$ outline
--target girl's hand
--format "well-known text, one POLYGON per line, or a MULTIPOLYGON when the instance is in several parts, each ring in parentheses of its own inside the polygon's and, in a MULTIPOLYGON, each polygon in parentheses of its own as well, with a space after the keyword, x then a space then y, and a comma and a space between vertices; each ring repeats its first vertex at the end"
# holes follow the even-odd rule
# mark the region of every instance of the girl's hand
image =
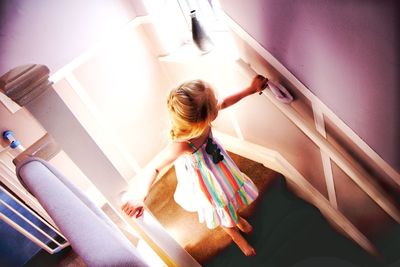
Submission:
POLYGON ((260 91, 264 90, 267 86, 268 79, 261 75, 258 75, 254 77, 251 83, 250 88, 252 92, 253 93, 262 92, 260 91))
POLYGON ((129 199, 124 205, 122 205, 121 209, 130 217, 134 216, 136 213, 136 216, 134 217, 138 218, 143 214, 144 210, 144 204, 142 200, 129 199))

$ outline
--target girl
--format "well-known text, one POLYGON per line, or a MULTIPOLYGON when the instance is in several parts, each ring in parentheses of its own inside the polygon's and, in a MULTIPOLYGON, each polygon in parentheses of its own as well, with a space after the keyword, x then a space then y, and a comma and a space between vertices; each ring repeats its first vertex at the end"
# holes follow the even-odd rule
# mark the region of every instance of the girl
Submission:
POLYGON ((211 123, 217 116, 219 110, 224 109, 234 104, 243 98, 254 93, 262 91, 266 87, 268 79, 258 74, 247 88, 218 102, 212 88, 206 83, 200 80, 189 81, 172 90, 167 99, 171 122, 171 137, 172 141, 145 169, 142 174, 144 182, 139 193, 127 201, 122 207, 123 211, 129 216, 141 216, 143 212, 144 201, 151 187, 161 169, 174 163, 175 165, 178 183, 174 198, 185 210, 198 212, 200 222, 205 221, 208 228, 212 229, 221 225, 246 256, 252 256, 256 254, 254 249, 239 232, 250 233, 253 227, 243 218, 238 215, 237 210, 241 207, 250 204, 258 195, 257 189, 252 181, 238 169, 236 165, 214 137, 211 130, 211 123))

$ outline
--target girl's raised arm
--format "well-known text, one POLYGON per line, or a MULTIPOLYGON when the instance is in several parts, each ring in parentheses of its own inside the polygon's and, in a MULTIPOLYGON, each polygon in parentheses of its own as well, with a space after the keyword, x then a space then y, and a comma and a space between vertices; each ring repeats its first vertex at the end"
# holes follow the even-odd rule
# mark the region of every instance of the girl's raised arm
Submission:
POLYGON ((267 85, 268 79, 262 76, 263 75, 258 75, 253 78, 253 79, 250 85, 244 89, 238 92, 226 97, 221 101, 218 103, 218 107, 220 110, 228 107, 231 106, 239 101, 245 97, 255 93, 258 92, 262 91, 267 85))
POLYGON ((146 195, 149 191, 152 185, 156 179, 159 172, 163 169, 169 166, 181 155, 186 152, 192 151, 190 147, 187 142, 171 142, 156 156, 154 160, 153 160, 145 167, 144 172, 147 176, 145 181, 143 181, 145 184, 144 188, 146 195))
POLYGON ((140 174, 140 183, 136 189, 134 194, 131 195, 122 206, 122 210, 129 216, 132 216, 136 214, 136 218, 140 217, 143 212, 143 203, 149 192, 151 187, 156 179, 160 171, 166 167, 170 166, 179 156, 186 152, 192 151, 190 147, 187 143, 183 142, 173 142, 169 144, 144 168, 140 174))

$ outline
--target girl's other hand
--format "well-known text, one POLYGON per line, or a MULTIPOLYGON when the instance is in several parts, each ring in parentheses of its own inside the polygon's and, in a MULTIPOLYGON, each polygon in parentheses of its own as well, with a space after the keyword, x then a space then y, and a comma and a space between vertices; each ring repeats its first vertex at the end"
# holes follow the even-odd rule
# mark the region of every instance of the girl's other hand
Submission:
POLYGON ((251 83, 250 87, 253 93, 261 92, 263 90, 267 87, 268 79, 261 75, 258 75, 254 77, 251 83))
POLYGON ((138 218, 143 214, 144 210, 144 205, 143 201, 139 200, 129 199, 126 203, 122 205, 121 209, 130 217, 137 215, 134 217, 138 218))

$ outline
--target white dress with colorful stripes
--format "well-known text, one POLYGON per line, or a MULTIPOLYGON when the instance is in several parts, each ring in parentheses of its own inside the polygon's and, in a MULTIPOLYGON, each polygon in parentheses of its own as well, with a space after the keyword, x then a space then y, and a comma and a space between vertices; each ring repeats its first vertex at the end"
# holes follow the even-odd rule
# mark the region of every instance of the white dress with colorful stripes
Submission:
POLYGON ((241 207, 250 204, 258 195, 258 190, 252 181, 243 173, 239 169, 220 144, 210 133, 212 144, 217 145, 223 158, 220 162, 214 163, 212 154, 206 152, 207 141, 198 148, 189 142, 194 150, 193 154, 185 154, 179 157, 175 162, 176 175, 178 182, 174 197, 175 201, 186 210, 198 213, 200 223, 205 221, 208 228, 212 229, 220 225, 227 227, 234 227, 238 222, 237 210, 241 207))

